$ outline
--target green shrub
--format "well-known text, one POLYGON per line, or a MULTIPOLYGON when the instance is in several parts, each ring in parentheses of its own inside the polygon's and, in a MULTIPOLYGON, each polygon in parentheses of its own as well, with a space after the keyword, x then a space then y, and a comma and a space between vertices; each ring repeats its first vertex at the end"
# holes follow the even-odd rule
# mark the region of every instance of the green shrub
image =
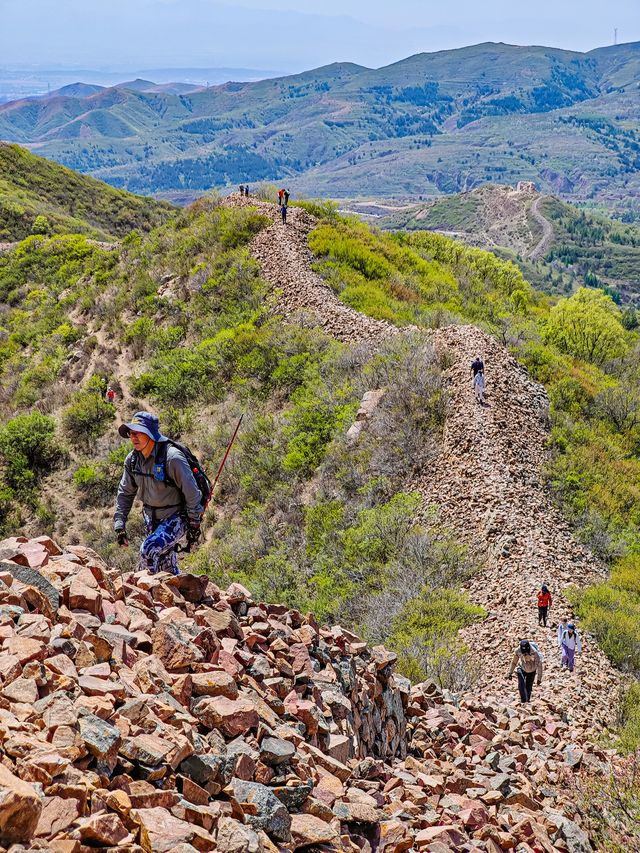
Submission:
POLYGON ((0 452, 4 465, 4 478, 9 487, 22 496, 30 496, 39 479, 52 471, 63 455, 62 450, 55 437, 55 419, 35 412, 28 415, 19 415, 9 420, 0 430, 0 452))
POLYGON ((115 500, 117 487, 122 475, 124 461, 131 448, 128 443, 124 443, 109 453, 106 459, 96 463, 86 463, 78 467, 73 474, 73 484, 80 494, 82 504, 86 506, 99 506, 111 503, 115 500))
POLYGON ((409 601, 396 617, 388 641, 388 646, 398 653, 400 670, 415 682, 433 678, 444 688, 459 689, 468 686, 474 677, 465 658, 466 649, 458 638, 458 630, 486 616, 485 610, 469 603, 467 596, 454 589, 436 588, 425 590, 420 596, 409 601))
POLYGON ((100 380, 91 380, 87 388, 73 395, 71 403, 64 408, 61 417, 62 428, 65 434, 74 445, 81 447, 85 447, 105 433, 108 425, 116 418, 115 407, 104 399, 104 389, 100 380))
POLYGON ((609 581, 571 592, 571 598, 581 619, 584 629, 593 633, 602 649, 613 662, 624 671, 633 672, 640 672, 640 592, 638 588, 637 571, 640 564, 640 556, 634 555, 622 559, 614 569, 609 581))
POLYGON ((640 683, 638 682, 629 685, 625 691, 620 706, 620 742, 624 751, 632 753, 640 749, 640 683))
POLYGON ((598 365, 621 356, 626 352, 628 345, 625 330, 620 321, 620 312, 611 298, 599 290, 581 288, 569 298, 560 300, 550 313, 546 328, 546 338, 564 352, 598 365))

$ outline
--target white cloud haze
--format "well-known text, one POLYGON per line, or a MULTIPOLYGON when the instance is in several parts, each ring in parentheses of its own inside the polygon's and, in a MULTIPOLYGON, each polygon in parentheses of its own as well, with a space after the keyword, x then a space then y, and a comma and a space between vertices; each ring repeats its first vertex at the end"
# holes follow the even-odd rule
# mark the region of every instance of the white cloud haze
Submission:
POLYGON ((227 5, 211 0, 5 0, 0 0, 0 67, 25 64, 119 68, 225 66, 300 70, 342 59, 377 67, 418 52, 452 48, 484 41, 505 41, 518 44, 540 44, 582 51, 613 42, 613 27, 619 28, 619 41, 640 40, 640 17, 636 0, 539 0, 534 5, 516 0, 459 0, 454 4, 421 0, 329 0, 313 3, 306 0, 244 0, 242 5, 227 5))

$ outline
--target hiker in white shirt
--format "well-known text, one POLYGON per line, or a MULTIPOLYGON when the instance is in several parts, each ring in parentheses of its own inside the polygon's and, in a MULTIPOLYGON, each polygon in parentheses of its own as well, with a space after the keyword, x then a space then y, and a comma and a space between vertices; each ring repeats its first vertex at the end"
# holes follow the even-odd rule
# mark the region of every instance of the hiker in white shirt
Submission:
POLYGON ((569 623, 566 630, 562 633, 561 644, 562 653, 561 666, 567 666, 570 673, 574 671, 575 653, 581 654, 582 650, 581 640, 573 623, 569 623))

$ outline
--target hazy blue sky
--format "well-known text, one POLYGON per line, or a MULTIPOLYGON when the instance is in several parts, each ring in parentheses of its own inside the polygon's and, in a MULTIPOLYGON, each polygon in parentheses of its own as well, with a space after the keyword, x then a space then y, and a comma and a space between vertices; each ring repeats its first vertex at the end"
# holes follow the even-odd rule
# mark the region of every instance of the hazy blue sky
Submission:
POLYGON ((459 0, 452 2, 425 0, 241 0, 241 4, 226 4, 210 0, 0 0, 0 67, 30 64, 112 68, 134 68, 178 66, 242 66, 283 70, 299 70, 338 60, 348 60, 372 66, 383 65, 417 52, 453 48, 484 41, 504 41, 517 44, 542 44, 582 51, 612 43, 614 26, 619 28, 619 41, 640 40, 640 0, 459 0))

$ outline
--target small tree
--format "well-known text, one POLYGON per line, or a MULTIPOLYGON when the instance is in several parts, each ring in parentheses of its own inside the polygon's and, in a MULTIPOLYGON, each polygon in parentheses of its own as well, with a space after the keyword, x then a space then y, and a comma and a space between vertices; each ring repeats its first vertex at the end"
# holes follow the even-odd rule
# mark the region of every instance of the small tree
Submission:
POLYGON ((49 221, 46 216, 42 215, 38 215, 35 219, 32 226, 32 234, 37 235, 46 235, 50 233, 50 225, 49 221))
POLYGON ((10 420, 0 430, 0 454, 4 462, 4 477, 9 486, 22 494, 29 493, 39 478, 51 471, 62 456, 62 451, 55 438, 55 419, 37 412, 27 415, 20 415, 10 420))
POLYGON ((546 333, 547 340, 556 345, 561 351, 596 364, 600 364, 623 355, 628 347, 626 333, 620 321, 620 313, 611 298, 599 290, 581 288, 569 298, 561 299, 551 311, 548 319, 546 333))
POLYGON ((109 423, 115 419, 116 413, 113 405, 106 401, 103 394, 103 381, 95 375, 89 382, 86 388, 74 395, 71 402, 64 410, 62 414, 62 427, 65 434, 74 445, 81 447, 87 447, 105 432, 109 423))

